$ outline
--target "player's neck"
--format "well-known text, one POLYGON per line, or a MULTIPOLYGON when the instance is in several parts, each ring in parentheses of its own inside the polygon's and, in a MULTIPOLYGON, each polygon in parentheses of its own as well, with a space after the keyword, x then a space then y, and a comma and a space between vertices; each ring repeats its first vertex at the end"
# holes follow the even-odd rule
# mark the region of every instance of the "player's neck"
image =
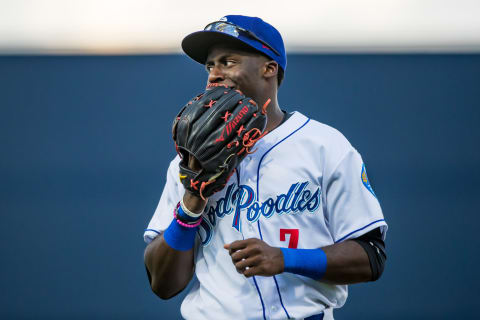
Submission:
POLYGON ((280 108, 278 104, 277 98, 276 96, 271 98, 271 102, 267 108, 267 122, 266 129, 269 132, 273 131, 276 128, 281 124, 285 115, 280 108))

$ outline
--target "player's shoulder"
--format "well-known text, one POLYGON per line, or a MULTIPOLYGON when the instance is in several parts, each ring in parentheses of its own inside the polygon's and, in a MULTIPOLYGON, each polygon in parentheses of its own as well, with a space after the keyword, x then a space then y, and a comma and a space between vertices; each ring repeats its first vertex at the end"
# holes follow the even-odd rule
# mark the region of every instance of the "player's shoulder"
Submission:
POLYGON ((308 117, 297 111, 293 112, 292 118, 296 119, 299 123, 303 122, 305 124, 302 129, 302 138, 312 142, 312 145, 316 145, 328 150, 333 149, 337 149, 345 151, 351 149, 352 147, 350 143, 346 137, 337 129, 331 126, 314 119, 308 117))
POLYGON ((179 170, 179 166, 181 159, 179 155, 177 154, 170 162, 167 171, 169 175, 174 175, 174 176, 178 175, 179 170))
POLYGON ((330 141, 334 143, 340 143, 350 145, 350 144, 346 137, 337 129, 331 126, 314 119, 310 119, 309 123, 310 125, 308 129, 312 131, 318 133, 316 134, 321 135, 330 141))
POLYGON ((179 164, 181 161, 181 159, 179 155, 177 154, 170 162, 169 167, 174 167, 178 168, 179 164))

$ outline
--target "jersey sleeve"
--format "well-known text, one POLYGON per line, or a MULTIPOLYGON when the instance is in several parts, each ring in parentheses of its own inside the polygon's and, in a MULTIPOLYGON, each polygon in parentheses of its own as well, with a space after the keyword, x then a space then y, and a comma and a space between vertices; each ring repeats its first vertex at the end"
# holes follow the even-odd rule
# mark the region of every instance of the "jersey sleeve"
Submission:
POLYGON ((351 146, 345 155, 334 169, 324 185, 324 204, 325 214, 331 234, 335 243, 358 237, 376 228, 380 227, 383 239, 385 238, 387 227, 379 202, 368 180, 364 163, 359 153, 351 146))
POLYGON ((173 219, 173 209, 180 200, 184 192, 183 185, 180 184, 178 178, 180 158, 177 156, 170 164, 167 173, 166 182, 163 191, 156 209, 144 233, 144 241, 149 244, 153 239, 167 228, 173 219))

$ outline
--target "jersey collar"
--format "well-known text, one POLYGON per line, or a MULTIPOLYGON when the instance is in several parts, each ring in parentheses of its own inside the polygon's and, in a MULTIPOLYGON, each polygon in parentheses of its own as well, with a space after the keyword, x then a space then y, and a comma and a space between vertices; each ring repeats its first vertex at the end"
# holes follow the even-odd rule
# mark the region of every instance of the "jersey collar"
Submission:
POLYGON ((270 148, 275 144, 289 135, 294 131, 301 127, 308 119, 306 116, 295 110, 290 117, 283 123, 274 130, 258 141, 252 149, 258 148, 258 153, 262 153, 261 150, 270 148))

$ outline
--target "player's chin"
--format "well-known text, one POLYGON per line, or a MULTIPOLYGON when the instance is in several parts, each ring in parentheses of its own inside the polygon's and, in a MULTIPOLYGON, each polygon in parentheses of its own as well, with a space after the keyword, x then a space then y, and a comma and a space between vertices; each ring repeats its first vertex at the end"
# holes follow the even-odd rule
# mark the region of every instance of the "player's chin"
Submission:
POLYGON ((244 95, 248 97, 252 97, 251 93, 246 89, 241 86, 236 85, 234 89, 238 90, 244 95))

